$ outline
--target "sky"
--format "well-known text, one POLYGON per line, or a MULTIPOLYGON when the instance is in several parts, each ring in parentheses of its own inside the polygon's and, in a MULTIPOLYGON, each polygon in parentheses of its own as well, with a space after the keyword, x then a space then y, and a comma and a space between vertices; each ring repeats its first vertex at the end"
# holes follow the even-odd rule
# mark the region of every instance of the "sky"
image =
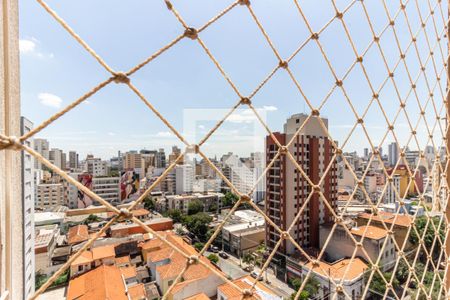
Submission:
MULTIPOLYGON (((444 86, 436 84, 436 72, 442 72, 443 60, 434 28, 443 29, 442 17, 438 6, 433 18, 426 19, 425 33, 420 27, 419 10, 424 19, 429 13, 428 1, 409 1, 406 8, 407 20, 399 9, 397 1, 365 1, 365 6, 390 69, 398 65, 394 73, 395 87, 390 79, 379 92, 379 100, 389 120, 394 120, 401 100, 405 102, 410 122, 417 127, 418 142, 408 142, 411 130, 405 113, 398 114, 394 126, 399 145, 417 149, 430 145, 425 120, 432 131, 436 121, 435 106, 441 117, 444 86), (405 65, 397 62, 400 55, 391 26, 383 31, 388 21, 382 2, 392 16, 397 15, 394 27, 401 47, 406 54, 405 62, 412 79, 417 80, 416 93, 407 97, 411 85, 405 65), (412 46, 406 51, 411 36, 406 21, 417 36, 417 53, 412 46), (428 58, 427 38, 434 51, 433 60, 428 58), (426 65, 425 76, 420 71, 418 55, 426 65), (435 107, 428 99, 429 89, 433 91, 435 107), (425 107, 425 116, 421 117, 418 103, 425 107)), ((20 8, 20 41, 22 114, 33 122, 36 126, 109 77, 109 73, 86 51, 35 1, 22 1, 20 8)), ((223 117, 239 98, 196 40, 185 38, 130 77, 131 81, 166 119, 192 143, 196 143, 223 117)), ((115 155, 119 151, 164 148, 168 151, 171 145, 182 145, 162 121, 125 85, 111 83, 35 136, 47 138, 52 147, 78 151, 82 158, 89 153, 105 159, 115 155)), ((162 1, 139 1, 135 0, 61 1, 49 0, 47 4, 61 16, 115 71, 125 71, 144 60, 183 32, 183 28, 162 1)), ((245 6, 238 5, 200 33, 200 37, 242 95, 248 96, 278 64, 278 60, 245 6)), ((360 116, 365 112, 364 123, 373 142, 387 150, 387 145, 394 139, 391 133, 384 139, 388 125, 378 104, 371 101, 372 93, 360 65, 356 64, 343 81, 343 90, 335 88, 321 107, 321 116, 329 118, 329 133, 345 150, 362 152, 369 144, 360 125, 352 132, 356 118, 346 98, 351 100, 354 111, 360 116)), ((251 6, 282 58, 290 57, 309 37, 310 33, 293 1, 253 0, 251 6)), ((298 2, 314 32, 320 32, 319 41, 338 78, 342 78, 357 59, 340 20, 334 19, 325 29, 321 30, 336 14, 331 1, 305 1, 298 2)), ((308 105, 285 69, 279 69, 251 100, 272 131, 281 131, 286 118, 295 113, 311 113, 308 105)), ((263 151, 265 130, 250 110, 238 109, 211 137, 202 149, 210 157, 231 151, 243 156, 255 151, 263 151)), ((306 98, 315 107, 319 107, 336 82, 316 42, 308 41, 288 64, 306 98)), ((373 38, 363 7, 360 1, 340 0, 335 2, 340 11, 345 11, 343 19, 358 53, 364 53, 363 64, 374 89, 378 91, 388 74, 376 43, 369 48, 373 38)), ((172 2, 188 25, 197 29, 233 2, 229 1, 178 0, 172 2)), ((436 147, 440 146, 442 133, 436 126, 432 135, 436 147)), ((441 40, 440 48, 445 49, 445 39, 441 40)), ((436 0, 430 0, 431 6, 435 6, 436 0)), ((440 80, 445 83, 445 71, 440 80)))

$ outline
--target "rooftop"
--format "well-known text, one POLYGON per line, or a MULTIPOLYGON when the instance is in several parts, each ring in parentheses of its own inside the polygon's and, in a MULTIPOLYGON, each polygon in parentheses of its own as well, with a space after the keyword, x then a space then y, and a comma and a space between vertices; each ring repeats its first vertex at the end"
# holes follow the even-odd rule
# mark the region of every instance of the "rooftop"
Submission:
POLYGON ((67 300, 86 300, 97 299, 120 300, 128 300, 128 297, 126 296, 124 282, 123 282, 120 270, 115 266, 102 265, 98 267, 70 280, 67 292, 67 300))
POLYGON ((360 218, 365 219, 372 219, 372 221, 376 221, 380 222, 383 221, 387 224, 392 224, 395 220, 395 225, 397 226, 406 227, 410 226, 412 222, 412 218, 408 215, 404 214, 398 214, 396 219, 395 217, 396 215, 397 214, 381 211, 377 215, 373 215, 370 213, 363 213, 357 216, 360 218))
POLYGON ((386 237, 388 232, 384 229, 377 227, 369 225, 370 226, 364 226, 356 227, 351 229, 351 233, 358 236, 363 236, 370 239, 379 240, 386 237))
POLYGON ((349 259, 343 259, 330 264, 326 262, 322 261, 318 261, 319 266, 313 266, 313 262, 309 262, 305 264, 305 268, 311 269, 312 267, 313 272, 326 278, 330 276, 336 281, 341 279, 348 280, 353 280, 359 278, 369 267, 359 258, 354 258, 353 260, 349 259))
POLYGON ((86 225, 77 225, 70 228, 67 234, 68 242, 69 245, 80 243, 89 239, 88 226, 86 225))
MULTIPOLYGON (((278 296, 275 292, 261 282, 256 280, 255 291, 252 297, 245 299, 256 299, 267 300, 282 299, 282 297, 278 296)), ((238 300, 242 299, 242 295, 240 291, 230 284, 228 283, 224 283, 218 287, 218 291, 225 295, 228 300, 238 300)), ((233 280, 233 283, 238 286, 242 290, 251 288, 251 286, 255 283, 255 279, 248 275, 247 275, 240 278, 233 280)))

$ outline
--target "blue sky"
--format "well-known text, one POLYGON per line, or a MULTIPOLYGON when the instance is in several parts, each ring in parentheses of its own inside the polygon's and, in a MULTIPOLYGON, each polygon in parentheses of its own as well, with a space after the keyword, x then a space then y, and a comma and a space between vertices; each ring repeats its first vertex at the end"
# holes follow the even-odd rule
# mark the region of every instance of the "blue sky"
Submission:
MULTIPOLYGON (((22 1, 20 9, 22 113, 37 125, 107 78, 109 74, 35 1, 22 1)), ((196 41, 184 39, 133 75, 130 79, 147 98, 179 131, 188 134, 196 143, 213 125, 212 115, 220 117, 239 99, 196 41), (193 113, 198 116, 193 127, 185 119, 193 113), (187 127, 196 129, 194 133, 185 131, 187 127)), ((166 148, 179 143, 160 120, 125 86, 112 83, 37 135, 50 139, 52 147, 79 151, 82 157, 88 153, 106 158, 116 154, 118 150, 166 148)), ((47 1, 51 7, 116 71, 127 70, 139 63, 184 31, 181 26, 162 1, 47 1)), ((237 6, 199 35, 243 95, 249 95, 279 62, 274 55, 245 6, 237 6)), ((252 7, 282 57, 289 57, 310 35, 293 1, 252 1, 252 7)), ((272 131, 280 131, 286 118, 294 113, 309 112, 309 108, 285 70, 280 69, 273 77, 252 99, 252 103, 265 117, 272 131)), ((262 150, 264 131, 255 118, 239 109, 205 146, 205 152, 211 156, 230 151, 243 155, 256 150, 262 150)), ((289 66, 312 105, 318 106, 329 92, 335 81, 315 42, 311 41, 292 60, 289 66)), ((356 59, 340 21, 335 19, 320 35, 319 40, 338 77, 342 77, 356 59)), ((322 116, 329 117, 329 129, 333 138, 342 144, 356 120, 341 90, 336 89, 321 110, 322 116)), ((198 28, 233 1, 191 1, 173 1, 174 6, 189 25, 198 28)), ((362 53, 373 39, 362 5, 358 0, 345 12, 344 19, 358 52, 362 53)), ((361 115, 369 103, 372 93, 363 75, 362 69, 358 64, 344 81, 343 85, 357 112, 361 115)), ((306 1, 298 1, 315 32, 319 31, 335 14, 331 1, 306 1)), ((364 56, 364 66, 376 90, 388 74, 378 49, 374 44, 364 56)), ((386 131, 387 125, 377 104, 373 103, 367 112, 365 124, 374 142, 379 143, 386 131)), ((390 80, 378 95, 389 119, 393 119, 400 103, 390 80)), ((379 39, 390 68, 394 66, 400 56, 391 27, 379 39)), ((388 21, 381 1, 365 1, 375 31, 378 36, 388 21)), ((403 100, 411 86, 404 66, 400 64, 393 77, 403 100)), ((359 126, 345 145, 344 151, 361 150, 369 145, 359 126)), ((400 12, 395 27, 402 48, 405 49, 411 39, 404 16, 400 12)), ((410 130, 405 116, 402 112, 397 120, 395 129, 401 144, 405 144, 410 130)), ((406 9, 412 32, 418 32, 420 24, 417 7, 411 0, 406 9)), ((416 50, 411 47, 406 56, 406 61, 413 79, 420 73, 416 50)), ((412 94, 405 104, 414 127, 419 119, 419 110, 416 98, 412 94)), ((422 74, 417 81, 417 95, 422 106, 426 103, 428 94, 425 78, 422 74)), ((429 52, 423 30, 417 37, 417 45, 420 57, 425 61, 429 52)), ((424 120, 420 120, 418 129, 419 147, 423 148, 427 144, 424 120)), ((432 46, 436 40, 432 19, 428 19, 425 30, 432 46)), ((436 80, 431 59, 425 71, 432 89, 436 80)), ((425 116, 432 126, 436 120, 432 105, 428 103, 425 116)), ((442 57, 437 46, 434 52, 436 67, 440 72, 442 66, 442 57)), ((391 16, 397 12, 399 3, 386 0, 391 16)), ((434 91, 434 99, 438 110, 443 102, 437 87, 434 91)), ((420 11, 425 17, 429 11, 427 1, 419 1, 420 11)), ((354 1, 342 0, 335 3, 341 11, 354 1)), ((443 27, 440 14, 436 13, 434 18, 439 29, 443 27)), ((440 132, 438 128, 434 132, 436 145, 440 145, 440 132)), ((385 149, 392 138, 390 134, 383 145, 385 149)), ((413 142, 409 146, 417 149, 417 144, 413 142)), ((446 47, 443 39, 441 43, 442 50, 446 47)), ((436 1, 430 0, 433 7, 436 1)))

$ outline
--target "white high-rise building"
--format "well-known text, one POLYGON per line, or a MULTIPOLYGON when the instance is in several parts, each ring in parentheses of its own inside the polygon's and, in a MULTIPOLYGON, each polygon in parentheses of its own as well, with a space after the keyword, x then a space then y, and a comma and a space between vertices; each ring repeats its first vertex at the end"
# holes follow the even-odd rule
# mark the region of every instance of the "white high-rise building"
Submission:
POLYGON ((60 149, 54 148, 49 151, 49 161, 56 166, 61 169, 65 168, 65 156, 62 150, 60 149))
POLYGON ((37 209, 44 210, 50 208, 54 208, 54 207, 66 205, 65 202, 65 186, 61 183, 55 183, 53 184, 38 184, 36 189, 37 193, 35 200, 35 208, 37 209))
POLYGON ((77 169, 79 166, 79 156, 77 152, 73 151, 69 151, 69 168, 73 169, 77 169))
POLYGON ((384 196, 384 203, 387 204, 391 204, 395 203, 398 198, 395 190, 400 194, 400 182, 401 176, 397 174, 396 174, 392 176, 393 179, 392 184, 388 183, 386 189, 384 196))
POLYGON ((108 162, 104 161, 103 161, 99 158, 95 158, 91 155, 88 155, 88 156, 84 162, 83 169, 86 172, 94 176, 107 176, 109 172, 108 162))
POLYGON ((195 175, 195 170, 192 164, 185 164, 183 165, 177 165, 175 168, 176 191, 176 194, 181 194, 190 193, 193 191, 193 187, 195 175))
POLYGON ((388 162, 390 166, 395 166, 398 160, 399 156, 398 148, 398 144, 394 142, 388 145, 388 162))
MULTIPOLYGON (((34 175, 35 165, 33 156, 23 150, 21 155, 22 165, 22 194, 23 216, 23 255, 24 294, 24 298, 27 299, 35 292, 35 264, 34 247, 35 243, 34 224, 34 208, 35 188, 34 175)), ((30 131, 33 127, 33 123, 24 117, 21 117, 21 133, 22 135, 30 131)), ((29 139, 24 142, 28 147, 33 148, 33 141, 29 139)))
MULTIPOLYGON (((120 204, 120 177, 93 177, 92 184, 93 192, 108 202, 114 205, 120 204)), ((101 203, 96 203, 99 204, 101 203)))
MULTIPOLYGON (((49 142, 45 139, 41 139, 37 138, 33 140, 34 147, 33 147, 35 151, 42 155, 44 158, 49 159, 49 142)), ((42 164, 40 161, 36 160, 34 161, 35 165, 35 169, 37 170, 41 170, 42 168, 42 164)))

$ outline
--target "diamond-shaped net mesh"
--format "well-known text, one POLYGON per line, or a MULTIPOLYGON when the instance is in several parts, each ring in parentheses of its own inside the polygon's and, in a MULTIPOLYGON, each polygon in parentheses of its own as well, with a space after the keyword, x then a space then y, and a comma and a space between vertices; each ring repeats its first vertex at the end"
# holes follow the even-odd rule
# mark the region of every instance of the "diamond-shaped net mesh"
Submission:
POLYGON ((408 290, 413 283, 417 291, 413 296, 417 299, 445 299, 447 260, 445 248, 447 237, 447 220, 445 214, 447 203, 447 102, 447 19, 446 4, 439 0, 415 0, 401 1, 395 5, 384 0, 378 0, 385 19, 374 21, 367 1, 351 1, 344 9, 331 0, 335 15, 318 29, 313 28, 311 20, 298 0, 293 1, 300 22, 307 27, 308 36, 289 57, 282 57, 249 0, 238 0, 221 11, 201 27, 192 28, 169 0, 164 2, 180 25, 180 34, 142 62, 126 72, 115 71, 50 7, 43 0, 36 0, 111 76, 32 130, 19 138, 0 135, 0 149, 27 152, 84 193, 117 214, 98 232, 43 285, 36 292, 32 299, 40 295, 86 250, 119 219, 129 219, 160 239, 186 259, 186 264, 164 295, 166 299, 189 268, 199 264, 208 269, 241 293, 243 298, 255 297, 256 278, 250 289, 243 289, 222 273, 200 258, 220 232, 226 222, 239 206, 246 204, 264 216, 267 225, 266 243, 270 253, 261 268, 261 275, 290 246, 301 256, 305 272, 301 285, 295 295, 295 299, 302 298, 309 279, 318 274, 328 278, 331 289, 325 297, 344 299, 355 299, 355 295, 344 287, 355 267, 353 262, 363 256, 369 267, 364 270, 363 285, 357 296, 362 300, 372 294, 380 298, 402 299, 409 295, 408 290), (184 151, 144 193, 127 209, 118 209, 69 176, 23 142, 35 135, 103 88, 112 83, 123 84, 132 90, 186 147, 184 151), (191 145, 152 104, 133 83, 132 75, 170 49, 184 38, 198 44, 236 94, 237 102, 197 145, 191 145), (187 153, 195 153, 201 156, 239 198, 199 253, 189 256, 175 243, 159 232, 153 230, 129 212, 141 203, 187 153), (240 9, 247 10, 279 63, 267 75, 248 95, 243 94, 202 39, 202 33, 231 11, 240 9), (266 168, 249 194, 242 194, 201 149, 233 112, 241 106, 250 108, 268 134, 266 154, 267 161, 266 168), (285 140, 271 131, 252 103, 252 98, 279 72, 286 72, 303 99, 310 112, 289 139, 285 140), (272 196, 270 183, 267 184, 266 210, 262 210, 251 198, 253 191, 262 180, 275 174, 282 179, 283 165, 293 166, 303 194, 291 223, 287 224, 279 213, 285 199, 272 196), (314 44, 317 54, 321 57, 333 79, 325 98, 313 101, 305 92, 301 82, 291 70, 290 64, 293 59, 303 55, 304 48, 314 44), (330 150, 318 177, 312 173, 293 149, 297 147, 300 133, 311 122, 315 122, 323 132, 330 150), (365 242, 370 226, 361 226, 359 232, 346 225, 346 216, 353 199, 364 198, 370 210, 365 215, 365 225, 376 224, 388 233, 376 254, 368 253, 365 242), (298 239, 297 230, 312 209, 322 210, 329 225, 329 233, 321 242, 321 251, 313 254, 305 247, 318 241, 303 242, 298 239), (344 101, 337 107, 353 121, 348 136, 337 144, 321 116, 321 110, 337 93, 344 101), (325 251, 333 242, 333 238, 338 232, 348 236, 354 249, 347 265, 338 276, 322 263, 325 251), (334 64, 339 55, 336 50, 324 47, 320 37, 331 26, 340 26, 346 38, 339 42, 349 46, 353 59, 348 69, 338 72, 334 64), (360 131, 370 150, 366 170, 356 170, 344 150, 356 131, 360 131), (337 170, 345 168, 355 184, 346 201, 338 205, 336 201, 337 189, 325 187, 336 184, 337 170), (363 44, 353 37, 345 16, 355 11, 368 29, 367 44, 363 44), (352 97, 352 86, 346 86, 346 79, 358 75, 372 96, 361 109, 361 101, 352 97), (400 158, 389 169, 384 164, 379 150, 389 138, 393 141, 400 158), (384 132, 379 143, 375 143, 365 121, 374 109, 381 117, 377 122, 384 132), (376 164, 382 171, 379 181, 385 179, 382 192, 373 194, 365 183, 372 175, 369 169, 376 164), (396 199, 398 204, 394 206, 393 219, 386 219, 381 208, 387 196, 396 199), (417 191, 417 207, 423 207, 410 214, 404 214, 409 191, 417 191), (384 76, 372 77, 370 70, 375 63, 385 69, 384 76), (425 158, 427 149, 433 153, 432 164, 420 164, 425 158), (433 205, 426 203, 425 190, 433 190, 433 205), (387 267, 385 254, 396 252, 396 258, 387 267), (397 276, 400 271, 404 273, 403 289, 398 288, 397 276), (383 100, 384 91, 389 88, 395 97, 383 100), (405 127, 409 137, 399 137, 398 128, 405 127), (365 60, 368 52, 375 53, 379 60, 365 60), (395 107, 393 115, 385 109, 388 100, 389 107, 395 107), (428 174, 423 183, 417 179, 421 174, 428 174), (375 281, 382 286, 381 291, 373 287, 375 281), (405 224, 400 238, 398 225, 405 224), (389 276, 383 271, 387 268, 391 271, 389 276), (419 86, 426 94, 418 92, 419 86), (418 151, 409 151, 410 146, 418 151), (408 88, 402 89, 406 81, 408 88))

